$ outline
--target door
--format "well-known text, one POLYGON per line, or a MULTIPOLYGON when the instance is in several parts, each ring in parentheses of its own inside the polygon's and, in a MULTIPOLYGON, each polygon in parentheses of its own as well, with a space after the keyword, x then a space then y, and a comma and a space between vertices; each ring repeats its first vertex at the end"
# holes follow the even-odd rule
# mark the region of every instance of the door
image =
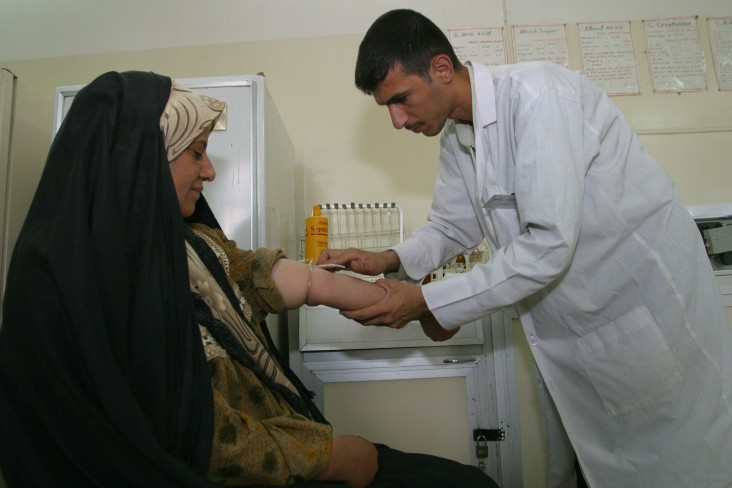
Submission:
MULTIPOLYGON (((480 467, 503 487, 522 487, 521 446, 512 341, 512 322, 516 315, 513 310, 504 310, 478 321, 483 340, 480 344, 434 343, 429 347, 389 347, 291 352, 291 362, 305 384, 315 395, 314 400, 332 424, 336 434, 356 434, 374 442, 385 443, 396 449, 433 454, 480 467), (486 437, 482 452, 486 457, 478 458, 479 437, 484 432, 486 437)), ((396 337, 402 330, 387 330, 396 337)))

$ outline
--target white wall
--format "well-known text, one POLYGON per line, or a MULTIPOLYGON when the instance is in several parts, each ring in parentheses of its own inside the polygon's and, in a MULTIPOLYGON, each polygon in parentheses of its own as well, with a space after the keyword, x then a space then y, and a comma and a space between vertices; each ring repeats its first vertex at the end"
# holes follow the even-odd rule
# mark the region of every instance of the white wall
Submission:
MULTIPOLYGON (((313 202, 398 201, 404 209, 407 232, 413 230, 426 217, 437 167, 438 140, 393 130, 386 111, 353 88, 353 68, 360 37, 374 18, 390 8, 411 7, 420 10, 446 29, 531 23, 630 20, 637 35, 641 19, 680 16, 732 16, 730 0, 705 0, 693 4, 685 0, 618 0, 606 3, 595 0, 415 0, 411 2, 335 0, 213 0, 205 3, 176 0, 101 2, 94 0, 3 0, 0 5, 0 65, 18 75, 15 129, 13 139, 9 232, 12 243, 19 232, 50 146, 54 87, 86 83, 106 70, 150 70, 176 77, 216 76, 265 72, 272 94, 292 138, 296 153, 296 197, 302 217, 313 202)), ((643 143, 675 179, 680 193, 688 205, 731 201, 732 170, 732 93, 717 93, 706 32, 702 30, 710 89, 704 93, 652 94, 641 34, 635 36, 642 95, 614 98, 640 133, 643 143)), ((522 395, 521 414, 525 486, 541 487, 544 452, 538 447, 541 435, 533 393, 533 368, 530 356, 519 351, 517 378, 522 395)), ((576 54, 576 40, 569 48, 576 54)))
MULTIPOLYGON (((426 216, 436 170, 437 140, 392 130, 387 113, 353 88, 353 66, 360 37, 373 19, 390 7, 418 8, 446 29, 537 22, 567 22, 571 34, 573 21, 633 19, 643 96, 616 97, 619 104, 643 135, 644 143, 676 179, 687 204, 713 203, 730 199, 723 181, 732 175, 729 162, 732 95, 716 92, 710 51, 705 43, 710 91, 703 93, 651 94, 640 24, 642 18, 690 15, 732 15, 728 0, 707 0, 692 7, 682 0, 647 2, 591 2, 576 0, 456 0, 451 3, 433 0, 356 2, 351 0, 213 0, 205 4, 169 0, 116 2, 37 0, 5 0, 0 3, 0 67, 10 67, 19 77, 16 147, 9 238, 16 236, 42 167, 50 139, 53 87, 87 82, 104 70, 147 69, 178 77, 266 72, 269 86, 295 144, 300 184, 296 197, 303 214, 314 202, 399 201, 405 211, 407 232, 414 229, 426 216), (695 131, 701 126, 717 128, 700 134, 695 131)), ((573 68, 579 69, 576 42, 572 38, 573 68)))
MULTIPOLYGON (((8 245, 6 238, 6 203, 5 196, 7 192, 11 134, 13 115, 13 107, 15 96, 15 74, 5 69, 0 69, 0 295, 4 290, 5 272, 9 258, 9 250, 13 247, 8 245)), ((0 311, 2 307, 2 297, 0 297, 0 311)))
POLYGON ((469 27, 477 16, 482 19, 502 20, 501 3, 497 0, 454 0, 448 4, 432 0, 411 0, 396 2, 389 0, 372 0, 365 2, 349 0, 212 0, 204 3, 187 0, 127 0, 123 2, 101 2, 93 0, 3 0, 0 4, 0 17, 3 21, 0 31, 0 60, 18 60, 106 52, 119 52, 164 47, 175 47, 298 38, 362 34, 377 16, 391 8, 414 8, 445 25, 469 27))

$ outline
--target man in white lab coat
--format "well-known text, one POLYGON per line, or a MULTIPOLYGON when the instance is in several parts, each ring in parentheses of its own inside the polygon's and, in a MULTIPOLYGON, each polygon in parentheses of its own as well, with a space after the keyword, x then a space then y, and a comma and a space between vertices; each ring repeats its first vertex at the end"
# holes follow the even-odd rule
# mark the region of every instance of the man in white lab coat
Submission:
MULTIPOLYGON (((403 281, 381 280, 388 296, 378 305, 344 315, 366 324, 387 324, 396 328, 429 313, 436 321, 424 331, 436 341, 450 337, 460 325, 515 303, 545 387, 549 410, 557 412, 590 487, 714 488, 732 486, 732 335, 700 233, 677 195, 673 181, 642 148, 631 126, 608 97, 581 75, 547 62, 489 68, 476 63, 460 64, 443 32, 427 19, 414 11, 398 10, 385 13, 370 28, 360 46, 356 70, 356 86, 388 108, 394 127, 433 136, 441 133, 440 168, 428 221, 404 242, 381 254, 352 249, 325 251, 319 262, 339 263, 366 274, 392 273, 403 281), (458 254, 473 250, 485 237, 492 249, 492 259, 457 277, 420 286, 414 283, 458 254)), ((550 430, 550 486, 569 485, 574 462, 556 461, 550 430)))

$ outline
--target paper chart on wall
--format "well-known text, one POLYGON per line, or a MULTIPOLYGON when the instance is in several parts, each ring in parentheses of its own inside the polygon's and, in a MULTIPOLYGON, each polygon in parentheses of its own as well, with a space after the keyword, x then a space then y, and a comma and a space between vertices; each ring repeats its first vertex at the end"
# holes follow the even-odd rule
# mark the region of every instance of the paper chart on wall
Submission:
POLYGON ((629 21, 622 22, 605 22, 583 23, 577 24, 581 57, 582 72, 590 79, 609 94, 621 95, 640 94, 640 89, 632 35, 629 21))
POLYGON ((707 90, 706 69, 696 17, 690 17, 643 21, 648 53, 648 60, 655 92, 671 92, 702 91, 707 90))
POLYGON ((515 62, 539 61, 549 61, 569 69, 570 65, 569 51, 566 27, 563 23, 556 25, 520 25, 512 27, 515 62))
POLYGON ((708 25, 716 74, 718 85, 720 91, 732 91, 732 17, 724 18, 708 18, 708 25))
POLYGON ((475 61, 488 66, 496 66, 506 64, 506 53, 504 36, 502 27, 488 27, 484 28, 472 28, 448 30, 448 37, 458 58, 461 62, 470 61, 475 61))

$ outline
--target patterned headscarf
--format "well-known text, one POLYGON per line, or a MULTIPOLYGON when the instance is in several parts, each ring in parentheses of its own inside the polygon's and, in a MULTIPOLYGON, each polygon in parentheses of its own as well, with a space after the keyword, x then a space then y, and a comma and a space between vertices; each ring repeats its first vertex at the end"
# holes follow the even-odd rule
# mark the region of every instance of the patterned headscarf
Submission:
POLYGON ((160 120, 160 127, 163 133, 168 162, 173 162, 204 130, 212 130, 221 115, 224 111, 226 106, 225 102, 201 94, 195 93, 173 80, 170 97, 160 120))

